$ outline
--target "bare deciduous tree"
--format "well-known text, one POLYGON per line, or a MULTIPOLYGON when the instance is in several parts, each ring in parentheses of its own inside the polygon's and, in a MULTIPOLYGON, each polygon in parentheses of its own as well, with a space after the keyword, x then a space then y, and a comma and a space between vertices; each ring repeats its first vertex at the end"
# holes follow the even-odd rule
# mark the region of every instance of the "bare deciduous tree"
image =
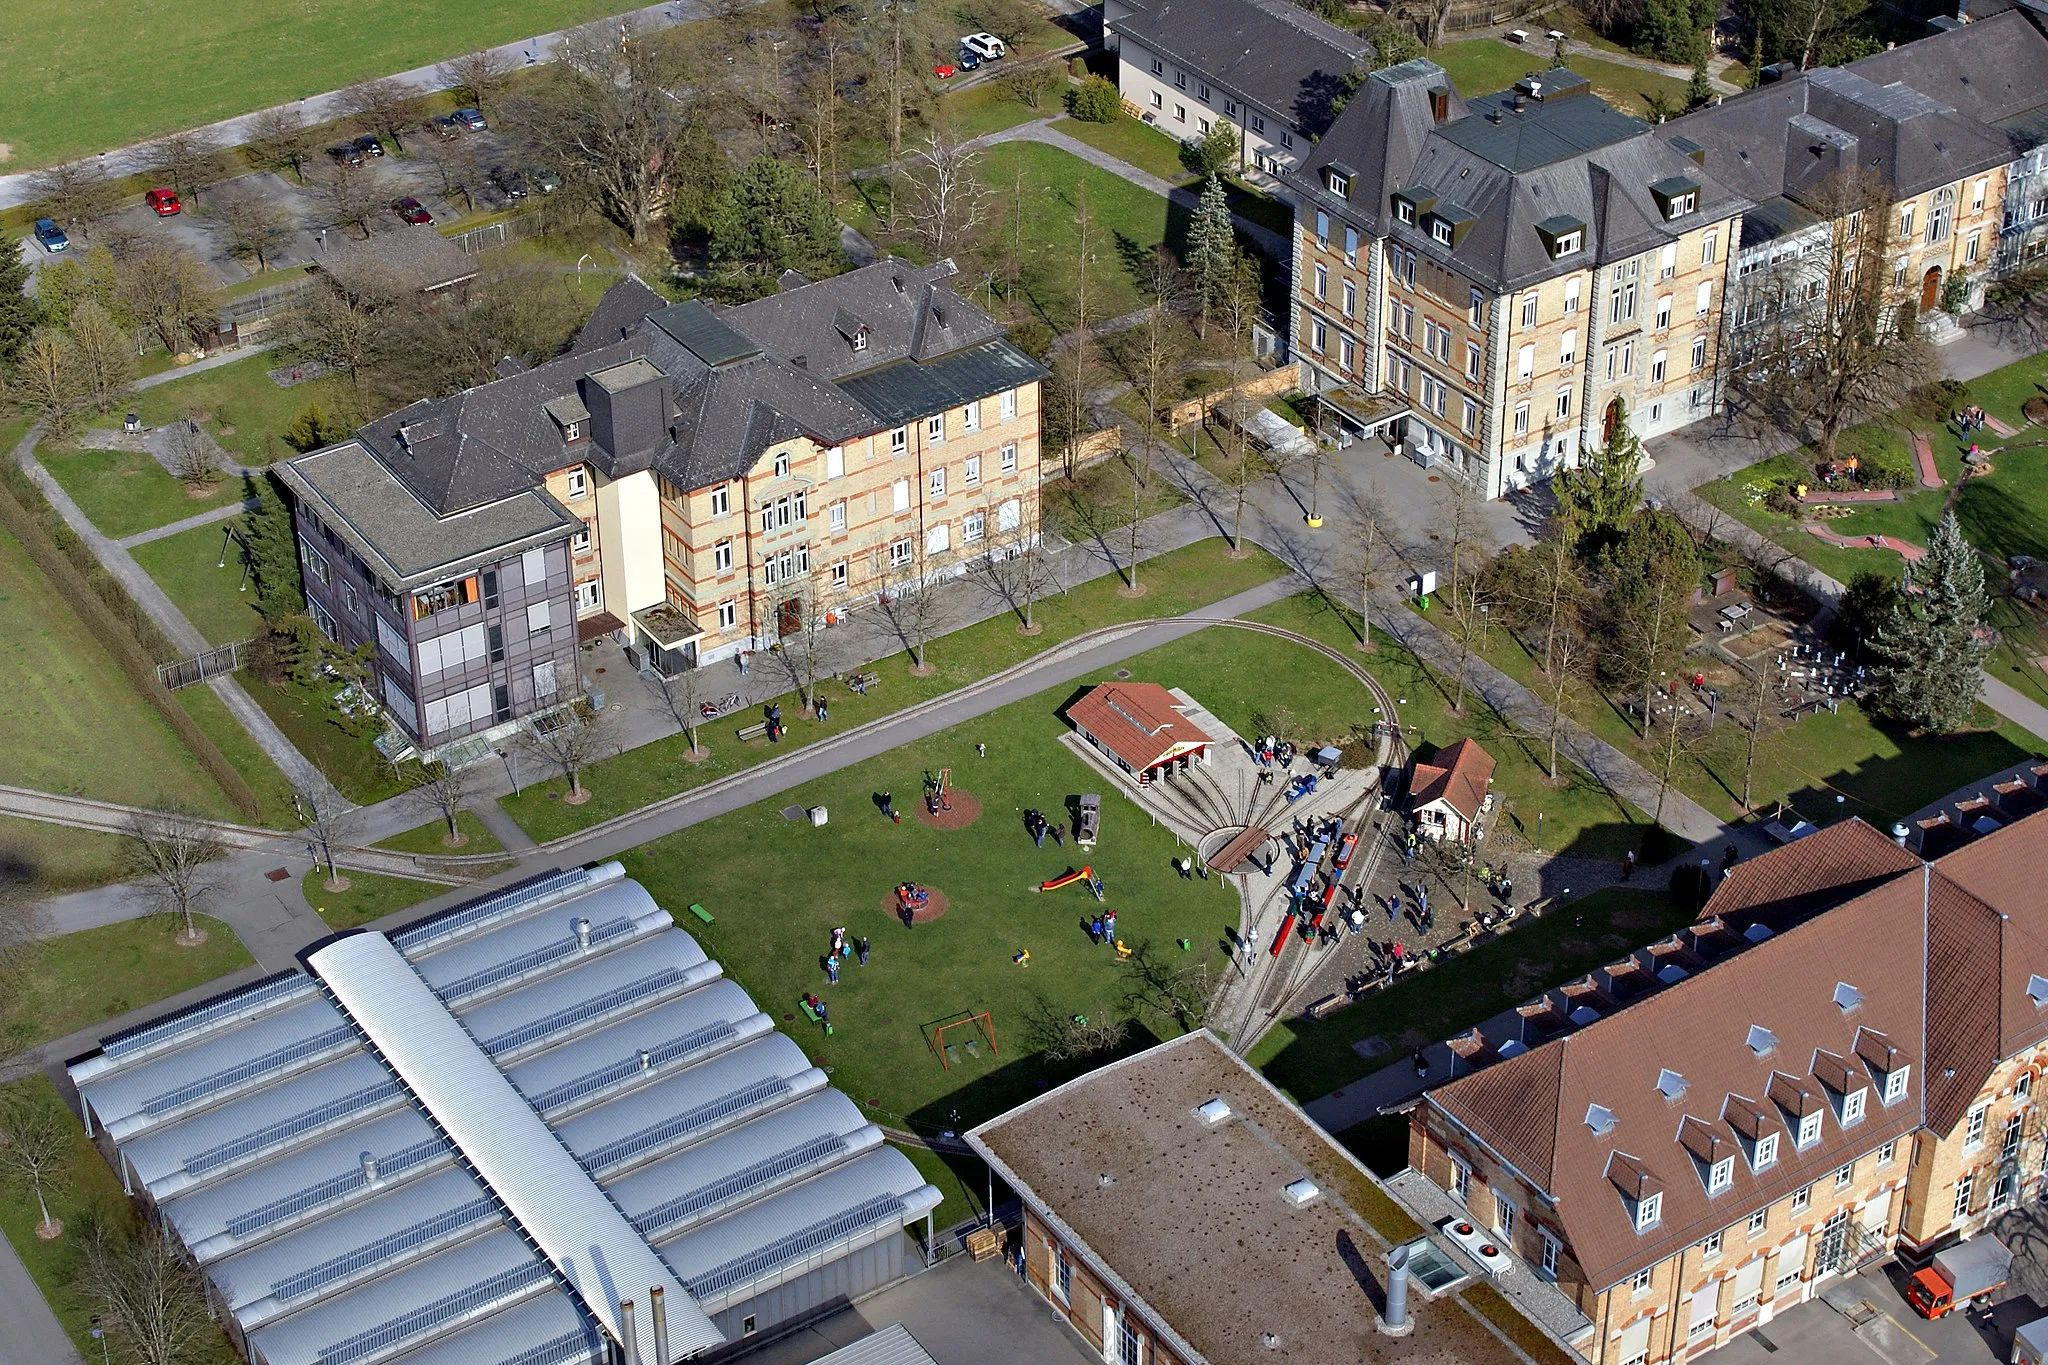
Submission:
POLYGON ((1064 1007, 1057 1007, 1040 994, 1026 1011, 1025 1028, 1028 1045, 1038 1051, 1046 1061, 1056 1064, 1086 1060, 1114 1051, 1122 1045, 1128 1036, 1130 1020, 1110 1014, 1104 1006, 1096 1005, 1089 1013, 1078 1013, 1064 1007))
POLYGON ((836 616, 840 595, 817 576, 780 583, 774 589, 770 609, 774 614, 779 647, 774 654, 806 709, 815 707, 819 676, 832 671, 836 640, 827 633, 836 616))
POLYGON ((480 111, 488 110, 501 92, 512 69, 512 63, 497 50, 478 50, 450 59, 440 65, 439 72, 442 79, 461 93, 480 111))
POLYGON ((878 605, 889 628, 912 658, 912 671, 921 677, 930 673, 925 657, 927 643, 937 632, 943 616, 943 601, 936 589, 946 576, 953 559, 949 550, 932 551, 928 546, 919 547, 913 542, 913 554, 891 573, 889 587, 878 605))
POLYGON ((173 473, 190 487, 206 487, 219 483, 223 477, 216 447, 194 418, 188 417, 171 422, 166 433, 173 473))
POLYGON ((579 697, 572 702, 565 712, 549 718, 556 723, 529 728, 525 741, 526 747, 541 760, 557 769, 569 784, 570 792, 562 798, 566 804, 579 805, 590 800, 590 793, 582 786, 581 775, 586 767, 618 751, 619 743, 609 713, 594 708, 587 699, 579 697))
POLYGON ((36 413, 52 436, 67 436, 74 427, 85 398, 86 388, 73 339, 62 329, 46 326, 33 331, 12 370, 6 375, 5 395, 36 413))
POLYGON ((127 398, 136 375, 135 347, 128 330, 121 326, 107 307, 95 299, 88 299, 74 307, 69 326, 72 350, 86 401, 100 413, 108 413, 127 398))
POLYGON ((1377 478, 1351 500, 1350 521, 1356 535, 1347 558, 1349 577, 1358 590, 1360 651, 1373 652, 1371 594, 1380 583, 1392 554, 1391 533, 1396 524, 1377 478))
POLYGON ((39 1239, 52 1240, 61 1234, 64 1224, 51 1215, 46 1197, 51 1189, 60 1189, 68 1172, 71 1140, 69 1125, 51 1105, 39 1101, 32 1093, 10 1098, 0 1112, 0 1168, 9 1171, 31 1192, 41 1215, 35 1230, 39 1239))
POLYGON ((389 349, 389 328, 372 301, 353 295, 340 288, 315 288, 309 293, 294 322, 290 351, 303 360, 315 361, 347 376, 353 388, 361 388, 366 371, 380 362, 389 349))
POLYGON ((393 78, 381 78, 352 85, 339 92, 338 101, 351 123, 362 132, 390 139, 395 150, 404 151, 402 136, 418 122, 416 95, 393 78))
POLYGON ((1125 970, 1125 1006, 1132 1014, 1157 1016, 1184 1031, 1202 1027, 1214 989, 1213 976, 1207 962, 1189 962, 1163 954, 1150 940, 1138 940, 1130 944, 1131 953, 1122 963, 1125 970))
POLYGON ((55 166, 34 174, 29 183, 31 197, 49 217, 87 237, 91 236, 91 223, 114 210, 120 195, 113 182, 92 163, 80 162, 55 166))
POLYGON ((1487 524, 1484 502, 1476 485, 1453 472, 1444 478, 1436 502, 1438 534, 1442 557, 1447 571, 1445 588, 1454 602, 1462 586, 1465 568, 1475 560, 1485 558, 1491 548, 1491 531, 1487 524))
POLYGON ((137 1365, 185 1365, 200 1358, 217 1330, 210 1317, 199 1272, 181 1251, 173 1234, 154 1218, 146 1218, 128 1234, 100 1219, 80 1238, 82 1258, 77 1284, 84 1298, 96 1309, 109 1335, 137 1365))
POLYGON ((151 145, 145 154, 152 173, 163 180, 183 199, 188 199, 196 206, 202 189, 218 180, 220 168, 216 158, 221 150, 214 140, 202 131, 176 132, 151 145))
POLYGON ((1463 714, 1463 704, 1468 687, 1473 634, 1480 628, 1490 602, 1486 600, 1479 578, 1471 576, 1448 594, 1452 617, 1459 622, 1459 659, 1457 671, 1456 692, 1452 707, 1454 713, 1463 714))
POLYGON ((466 804, 477 790, 477 770, 474 766, 452 767, 437 760, 421 764, 411 774, 411 797, 422 810, 430 812, 446 824, 447 830, 441 841, 445 846, 458 847, 468 842, 468 836, 460 829, 459 818, 466 804))
POLYGON ((317 149, 319 141, 317 130, 307 125, 302 109, 295 105, 280 105, 254 115, 250 125, 250 139, 246 149, 260 164, 290 170, 303 186, 305 182, 305 166, 317 149))
POLYGON ((124 863, 134 882, 133 890, 153 912, 180 920, 179 943, 190 947, 204 941, 205 935, 194 922, 195 913, 218 891, 217 865, 226 855, 226 845, 209 821, 187 811, 175 807, 137 812, 129 821, 124 847, 124 863))
POLYGON ((416 155, 432 166, 438 178, 442 195, 451 199, 460 197, 466 209, 475 211, 475 193, 483 178, 474 144, 466 140, 450 140, 435 138, 425 141, 416 155))
POLYGON ((708 751, 699 745, 698 732, 703 716, 700 709, 705 699, 702 670, 694 667, 684 668, 670 674, 649 666, 641 671, 641 677, 660 706, 677 724, 688 740, 688 758, 699 760, 708 756, 708 751))
MULTIPOLYGON (((1017 525, 1009 530, 993 529, 987 537, 985 553, 973 562, 970 576, 1020 619, 1019 634, 1036 635, 1041 628, 1034 620, 1035 603, 1053 587, 1059 570, 1052 551, 1037 543, 1036 526, 1024 520, 1020 513, 1017 525)), ((999 528, 1001 523, 1001 504, 993 494, 985 503, 982 513, 984 527, 999 528)))
POLYGON ((1250 488, 1276 468, 1266 459, 1251 435, 1250 424, 1257 409, 1247 398, 1234 394, 1216 408, 1213 416, 1219 419, 1220 435, 1211 435, 1222 457, 1220 476, 1234 498, 1231 536, 1232 554, 1244 553, 1242 527, 1250 488))
POLYGON ((932 259, 956 256, 988 220, 993 197, 982 171, 982 157, 941 127, 930 131, 926 147, 918 152, 902 183, 902 196, 911 216, 905 230, 932 259))
POLYGON ((565 35, 547 81, 533 107, 523 114, 541 151, 588 191, 601 212, 625 230, 636 244, 644 240, 671 154, 690 114, 690 105, 669 90, 681 86, 683 75, 663 44, 641 41, 640 22, 629 18, 622 25, 608 20, 574 29, 565 35))
POLYGON ((352 226, 361 229, 366 240, 370 234, 370 222, 387 198, 381 173, 368 164, 356 168, 339 161, 329 168, 321 186, 321 193, 328 211, 337 226, 352 226))
POLYGON ((335 846, 343 841, 348 827, 353 824, 353 810, 338 793, 330 788, 323 792, 306 789, 295 791, 292 798, 293 811, 307 839, 317 865, 324 865, 327 871, 324 888, 332 893, 348 889, 349 880, 340 874, 335 862, 335 846))
POLYGON ((214 313, 216 293, 210 273, 194 252, 180 244, 168 240, 147 242, 116 257, 117 297, 126 315, 155 332, 157 339, 173 354, 191 348, 214 313))
POLYGON ((1543 676, 1543 699, 1548 713, 1546 739, 1548 777, 1553 784, 1558 781, 1558 751, 1569 699, 1591 675, 1593 646, 1581 628, 1575 612, 1553 624, 1543 676))
POLYGON ((260 194, 243 194, 228 200, 219 206, 215 215, 221 226, 225 244, 230 254, 254 257, 259 271, 269 268, 270 258, 290 244, 294 225, 282 206, 269 196, 260 194))

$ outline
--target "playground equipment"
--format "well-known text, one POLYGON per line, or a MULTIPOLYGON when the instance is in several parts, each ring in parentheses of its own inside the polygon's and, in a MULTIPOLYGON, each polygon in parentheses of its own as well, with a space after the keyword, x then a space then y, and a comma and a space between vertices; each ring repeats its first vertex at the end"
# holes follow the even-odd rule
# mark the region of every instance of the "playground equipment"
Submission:
POLYGON ((895 889, 899 909, 905 912, 911 912, 925 907, 929 901, 929 894, 927 890, 909 882, 904 882, 895 889))
POLYGON ((1099 833, 1101 814, 1101 798, 1099 794, 1091 793, 1080 795, 1076 828, 1076 844, 1083 849, 1095 847, 1099 833))
POLYGON ((1042 892, 1054 891, 1076 883, 1084 884, 1099 904, 1104 898, 1103 883, 1092 873, 1092 866, 1084 866, 1078 870, 1070 869, 1066 872, 1041 884, 1038 890, 1042 892))
POLYGON ((929 814, 936 815, 943 810, 950 810, 950 768, 941 768, 935 777, 928 773, 925 780, 925 800, 929 814))
MULTIPOLYGON (((977 1038, 985 1038, 992 1057, 999 1055, 991 1013, 987 1011, 977 1012, 962 1010, 931 1025, 930 1048, 941 1062, 943 1070, 951 1071, 943 1036, 950 1030, 964 1028, 973 1030, 975 1036, 970 1037, 966 1045, 971 1053, 975 1048, 977 1038)), ((1028 953, 1023 956, 1028 962, 1028 953)))

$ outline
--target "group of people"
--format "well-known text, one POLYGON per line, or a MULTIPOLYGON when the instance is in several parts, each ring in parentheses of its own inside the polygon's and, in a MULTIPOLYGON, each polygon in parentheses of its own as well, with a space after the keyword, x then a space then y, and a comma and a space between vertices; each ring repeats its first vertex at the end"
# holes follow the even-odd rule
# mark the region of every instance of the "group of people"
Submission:
POLYGON ((1034 808, 1025 810, 1024 819, 1026 829, 1033 839, 1035 847, 1041 847, 1049 833, 1057 847, 1064 847, 1065 824, 1050 824, 1042 813, 1034 808))
POLYGON ((856 957, 859 966, 868 966, 870 955, 870 941, 864 936, 850 940, 844 927, 833 928, 830 949, 825 959, 825 967, 829 984, 838 984, 841 959, 856 957))
POLYGON ((1290 766, 1298 750, 1291 742, 1280 740, 1272 736, 1265 736, 1253 746, 1253 756, 1260 767, 1277 766, 1284 769, 1290 766))
POLYGON ((1092 943, 1098 946, 1115 943, 1117 915, 1113 909, 1094 916, 1086 925, 1092 943))
POLYGON ((1987 414, 1981 406, 1967 405, 1957 411, 1955 420, 1960 434, 1966 435, 1974 431, 1984 429, 1988 424, 1987 414))

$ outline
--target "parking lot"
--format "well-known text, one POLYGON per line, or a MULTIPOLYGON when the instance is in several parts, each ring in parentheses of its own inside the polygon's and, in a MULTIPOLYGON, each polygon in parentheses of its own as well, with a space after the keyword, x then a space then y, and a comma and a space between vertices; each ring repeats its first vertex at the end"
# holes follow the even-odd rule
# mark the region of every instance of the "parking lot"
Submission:
POLYGON ((2015 1253, 2011 1280, 1984 1312, 1954 1313, 1933 1322, 1920 1317, 1904 1299, 1905 1269, 1895 1264, 1873 1267, 1856 1276, 1829 1282, 1813 1300, 1788 1311, 1703 1358, 1714 1365, 1877 1365, 1988 1365, 2009 1360, 2013 1334, 2018 1328, 2048 1314, 2048 1208, 2037 1202, 2018 1208, 2000 1218, 1991 1230, 2015 1253))

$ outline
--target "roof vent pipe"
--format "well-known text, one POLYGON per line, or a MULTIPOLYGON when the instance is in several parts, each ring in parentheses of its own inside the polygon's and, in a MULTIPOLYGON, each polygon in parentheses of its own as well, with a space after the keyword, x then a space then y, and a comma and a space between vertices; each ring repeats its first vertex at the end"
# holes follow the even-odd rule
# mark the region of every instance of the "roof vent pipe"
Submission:
POLYGON ((672 1365, 669 1342, 664 1289, 659 1286, 651 1287, 650 1294, 654 1339, 655 1365, 672 1365))
POLYGON ((638 1053, 640 1069, 643 1073, 651 1071, 652 1065, 651 1051, 642 1047, 638 1053))
POLYGON ((1389 1253, 1388 1262, 1389 1272, 1386 1293, 1385 1322, 1390 1329, 1398 1330, 1407 1324, 1406 1301, 1409 1281, 1408 1250, 1407 1246, 1397 1246, 1389 1253))
POLYGON ((624 1356, 624 1365, 641 1365, 637 1344, 637 1336, 634 1301, 630 1299, 622 1299, 619 1303, 619 1320, 624 1356))
POLYGON ((587 951, 591 948, 591 923, 588 918, 578 916, 574 922, 574 930, 579 949, 587 951))
POLYGON ((1910 828, 1904 821, 1894 823, 1891 832, 1893 840, 1898 847, 1907 848, 1910 835, 1910 828))
POLYGON ((378 1161, 374 1154, 368 1151, 363 1151, 359 1158, 363 1179, 366 1184, 375 1184, 378 1178, 378 1161))
POLYGON ((1512 105, 1513 111, 1519 114, 1526 110, 1526 95, 1519 89, 1514 92, 1512 105))

